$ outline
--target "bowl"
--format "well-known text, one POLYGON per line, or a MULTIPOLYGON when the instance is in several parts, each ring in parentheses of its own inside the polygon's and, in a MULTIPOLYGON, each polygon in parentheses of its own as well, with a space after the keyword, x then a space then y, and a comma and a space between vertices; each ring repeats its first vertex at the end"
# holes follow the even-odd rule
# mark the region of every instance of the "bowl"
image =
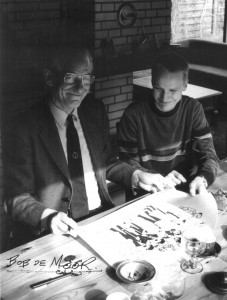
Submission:
POLYGON ((144 260, 126 260, 121 263, 118 266, 116 270, 116 274, 119 279, 126 283, 141 283, 146 282, 152 279, 155 275, 156 271, 153 265, 148 262, 144 260))

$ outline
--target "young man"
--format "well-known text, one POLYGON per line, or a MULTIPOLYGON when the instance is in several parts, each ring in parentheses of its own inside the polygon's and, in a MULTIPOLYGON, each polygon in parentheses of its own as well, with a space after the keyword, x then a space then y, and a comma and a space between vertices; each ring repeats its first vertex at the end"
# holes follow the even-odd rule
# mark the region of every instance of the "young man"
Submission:
POLYGON ((196 100, 182 95, 182 93, 187 87, 189 68, 185 59, 177 54, 171 52, 162 54, 157 58, 152 67, 152 77, 153 93, 152 98, 145 101, 132 103, 126 110, 119 125, 119 157, 126 162, 142 170, 148 170, 153 173, 159 173, 172 179, 179 188, 187 185, 191 195, 204 192, 208 186, 215 180, 219 165, 219 161, 215 152, 211 133, 201 104, 196 100))
POLYGON ((107 189, 106 179, 117 183, 130 189, 133 185, 137 185, 149 191, 152 185, 161 191, 166 180, 162 175, 146 173, 126 164, 113 157, 110 150, 108 121, 104 106, 101 101, 97 101, 90 92, 90 87, 94 81, 92 57, 87 49, 82 48, 70 49, 66 47, 58 48, 50 56, 50 60, 44 72, 44 79, 49 91, 47 98, 31 107, 24 113, 15 118, 12 123, 7 125, 4 135, 3 154, 5 185, 5 202, 6 210, 13 220, 13 227, 12 231, 13 237, 12 248, 49 232, 57 234, 69 233, 73 236, 77 235, 77 221, 114 206, 107 189), (78 138, 78 143, 71 144, 78 138))

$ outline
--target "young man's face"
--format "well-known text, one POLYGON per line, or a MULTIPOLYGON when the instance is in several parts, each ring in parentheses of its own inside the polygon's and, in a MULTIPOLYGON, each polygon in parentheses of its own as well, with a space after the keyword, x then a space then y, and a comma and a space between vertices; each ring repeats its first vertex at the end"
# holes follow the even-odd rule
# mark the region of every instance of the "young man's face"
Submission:
POLYGON ((90 74, 92 76, 93 65, 89 57, 84 57, 83 61, 79 61, 75 60, 75 62, 69 71, 69 72, 64 75, 62 79, 62 82, 57 89, 53 100, 55 104, 62 108, 62 109, 68 113, 70 113, 73 109, 78 108, 85 97, 88 93, 90 89, 91 84, 88 79, 90 74))
POLYGON ((156 107, 160 110, 164 112, 167 112, 172 110, 181 99, 182 95, 182 92, 186 90, 187 85, 187 81, 184 77, 184 72, 182 71, 171 73, 166 70, 162 71, 157 77, 158 78, 152 78, 153 92, 156 107))

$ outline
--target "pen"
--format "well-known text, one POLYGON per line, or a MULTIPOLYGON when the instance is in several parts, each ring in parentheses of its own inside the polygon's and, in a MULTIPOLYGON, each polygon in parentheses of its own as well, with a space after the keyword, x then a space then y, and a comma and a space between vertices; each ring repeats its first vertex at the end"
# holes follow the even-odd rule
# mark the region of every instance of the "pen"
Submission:
POLYGON ((41 281, 34 284, 32 284, 29 286, 33 289, 36 289, 42 287, 44 287, 51 283, 67 277, 72 276, 72 274, 71 273, 67 273, 60 276, 51 278, 50 278, 46 280, 41 281))

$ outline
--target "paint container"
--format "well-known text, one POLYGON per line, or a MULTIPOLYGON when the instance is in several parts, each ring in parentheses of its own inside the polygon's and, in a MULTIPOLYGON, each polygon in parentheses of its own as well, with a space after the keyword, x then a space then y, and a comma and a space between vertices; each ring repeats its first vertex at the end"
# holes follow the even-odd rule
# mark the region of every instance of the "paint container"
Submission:
POLYGON ((106 300, 130 300, 130 297, 126 294, 122 292, 114 292, 107 296, 106 300))

